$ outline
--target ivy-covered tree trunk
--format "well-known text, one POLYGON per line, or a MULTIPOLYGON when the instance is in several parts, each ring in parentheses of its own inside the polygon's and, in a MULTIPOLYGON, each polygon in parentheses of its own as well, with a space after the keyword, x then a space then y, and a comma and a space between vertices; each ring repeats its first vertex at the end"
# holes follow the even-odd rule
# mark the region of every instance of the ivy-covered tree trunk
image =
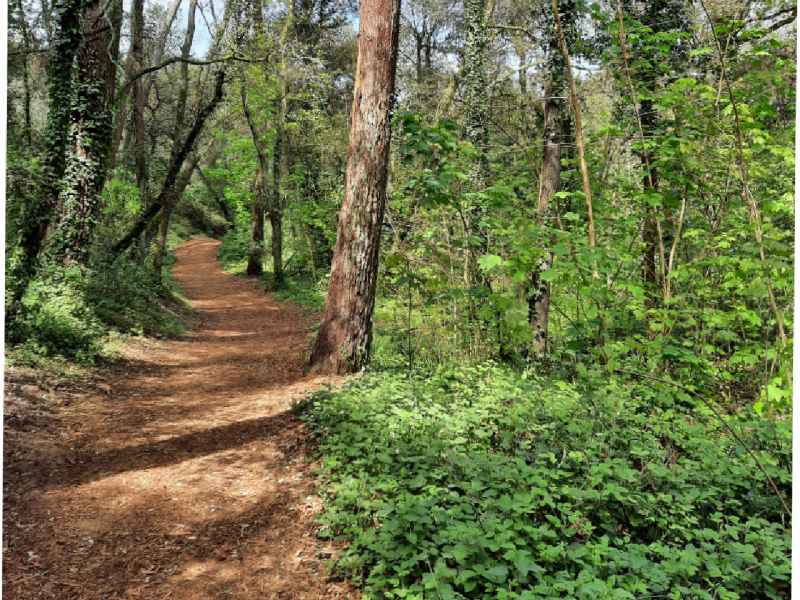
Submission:
POLYGON ((23 91, 24 95, 23 106, 24 127, 23 131, 28 148, 30 149, 32 144, 31 111, 31 91, 29 79, 30 41, 29 31, 26 12, 23 5, 22 0, 16 0, 15 7, 18 12, 18 21, 23 43, 22 52, 22 65, 21 65, 23 84, 23 91))
POLYGON ((66 165, 66 150, 70 124, 75 61, 82 39, 80 23, 82 0, 58 0, 55 4, 55 29, 50 50, 48 80, 49 111, 44 141, 45 145, 42 176, 35 195, 27 205, 18 230, 18 236, 7 267, 7 291, 5 311, 7 332, 10 327, 22 297, 38 269, 38 258, 47 231, 53 217, 66 165))
POLYGON ((486 13, 486 0, 464 0, 464 13, 466 36, 465 62, 464 66, 465 98, 467 107, 466 136, 478 152, 478 158, 471 174, 473 187, 477 189, 484 187, 488 169, 487 147, 489 135, 488 122, 488 88, 485 63, 488 34, 485 17, 486 13))
POLYGON ((92 0, 85 5, 82 21, 83 43, 78 58, 78 70, 73 92, 71 124, 63 186, 58 199, 59 221, 54 233, 53 256, 65 266, 75 263, 85 264, 87 260, 103 185, 105 181, 113 130, 115 83, 121 21, 121 0, 114 0, 106 11, 106 4, 98 0, 92 0))
POLYGON ((400 0, 363 0, 361 5, 359 31, 359 53, 353 102, 344 200, 340 211, 337 238, 327 296, 321 324, 310 362, 310 370, 315 373, 340 374, 356 371, 368 360, 372 338, 372 319, 375 301, 380 235, 384 215, 391 134, 391 116, 394 94, 399 34, 400 0))

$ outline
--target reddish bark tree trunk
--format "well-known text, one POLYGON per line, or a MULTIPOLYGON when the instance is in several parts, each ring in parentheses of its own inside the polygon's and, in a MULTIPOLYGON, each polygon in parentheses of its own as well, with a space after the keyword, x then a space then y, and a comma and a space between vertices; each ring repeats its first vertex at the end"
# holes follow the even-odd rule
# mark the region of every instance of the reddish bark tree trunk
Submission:
POLYGON ((391 131, 391 116, 394 93, 399 31, 400 0, 362 0, 359 30, 359 51, 349 143, 345 196, 339 216, 338 231, 327 297, 319 332, 310 362, 312 373, 339 374, 356 371, 368 360, 372 337, 372 322, 378 266, 380 235, 385 206, 391 131))

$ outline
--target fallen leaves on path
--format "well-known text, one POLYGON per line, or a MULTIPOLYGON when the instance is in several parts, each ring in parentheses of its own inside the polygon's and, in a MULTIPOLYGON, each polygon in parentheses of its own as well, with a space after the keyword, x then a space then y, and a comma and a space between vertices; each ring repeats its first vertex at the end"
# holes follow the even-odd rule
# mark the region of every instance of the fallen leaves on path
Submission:
POLYGON ((48 384, 19 369, 7 373, 4 424, 3 597, 8 598, 108 598, 163 599, 231 598, 272 600, 358 597, 352 584, 325 581, 323 564, 337 549, 316 539, 311 519, 322 506, 314 490, 312 467, 307 462, 307 432, 288 410, 309 391, 332 379, 302 375, 313 315, 266 295, 251 282, 225 274, 214 257, 218 242, 198 237, 177 249, 176 278, 194 307, 192 331, 178 340, 139 340, 126 348, 127 360, 73 383, 48 384))

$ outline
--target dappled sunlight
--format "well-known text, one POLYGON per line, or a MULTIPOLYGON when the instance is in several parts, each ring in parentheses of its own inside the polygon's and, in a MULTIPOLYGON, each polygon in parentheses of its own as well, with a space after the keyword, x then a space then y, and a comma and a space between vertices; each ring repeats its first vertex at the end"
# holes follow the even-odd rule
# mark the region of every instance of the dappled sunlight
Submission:
POLYGON ((37 567, 50 574, 33 588, 13 588, 19 598, 36 597, 40 591, 61 596, 79 591, 78 597, 104 597, 114 594, 137 598, 195 598, 234 594, 251 599, 278 592, 297 598, 337 597, 338 592, 323 589, 318 553, 336 551, 315 538, 314 529, 305 526, 320 508, 306 454, 306 432, 290 413, 291 405, 331 378, 305 378, 303 373, 308 321, 292 306, 279 304, 247 283, 223 273, 213 255, 217 242, 196 240, 176 250, 179 258, 175 273, 195 307, 193 332, 176 341, 140 341, 127 351, 128 362, 116 365, 107 383, 60 395, 62 441, 24 446, 28 469, 6 471, 6 478, 16 491, 29 489, 25 503, 13 505, 22 538, 12 544, 18 551, 33 552, 37 567))

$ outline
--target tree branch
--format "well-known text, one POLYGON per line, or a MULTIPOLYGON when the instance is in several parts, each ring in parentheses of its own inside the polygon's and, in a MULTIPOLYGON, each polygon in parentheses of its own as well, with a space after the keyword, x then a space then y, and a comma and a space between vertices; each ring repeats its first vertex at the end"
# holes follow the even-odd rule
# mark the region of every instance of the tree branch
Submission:
POLYGON ((217 59, 201 60, 179 57, 174 57, 170 58, 158 65, 144 69, 132 77, 122 85, 117 94, 117 99, 123 96, 128 91, 135 80, 143 76, 176 63, 185 63, 197 66, 204 66, 228 61, 253 62, 260 62, 267 59, 253 59, 242 55, 235 51, 230 54, 217 59))
POLYGON ((214 95, 210 101, 199 113, 195 119, 193 126, 179 151, 173 155, 167 174, 158 197, 153 203, 139 218, 129 231, 111 250, 111 262, 116 261, 129 247, 132 243, 145 229, 150 222, 171 199, 174 187, 181 169, 187 156, 191 151, 206 122, 222 99, 225 76, 224 68, 217 73, 214 95))

